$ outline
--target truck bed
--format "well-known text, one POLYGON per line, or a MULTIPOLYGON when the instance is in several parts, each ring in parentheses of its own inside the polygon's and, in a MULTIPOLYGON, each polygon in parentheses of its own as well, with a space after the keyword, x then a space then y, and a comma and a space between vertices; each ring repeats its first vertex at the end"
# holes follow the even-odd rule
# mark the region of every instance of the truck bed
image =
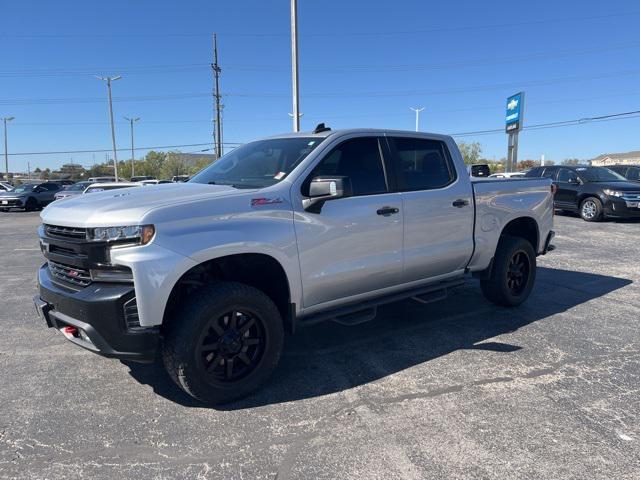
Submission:
POLYGON ((537 254, 544 248, 544 242, 552 228, 553 210, 553 197, 551 193, 551 180, 544 178, 513 178, 511 179, 471 179, 474 198, 475 210, 474 233, 475 250, 468 267, 472 271, 482 270, 488 267, 495 252, 499 238, 496 232, 500 232, 511 220, 522 216, 525 211, 527 217, 534 218, 539 227, 538 237, 539 241, 537 254))

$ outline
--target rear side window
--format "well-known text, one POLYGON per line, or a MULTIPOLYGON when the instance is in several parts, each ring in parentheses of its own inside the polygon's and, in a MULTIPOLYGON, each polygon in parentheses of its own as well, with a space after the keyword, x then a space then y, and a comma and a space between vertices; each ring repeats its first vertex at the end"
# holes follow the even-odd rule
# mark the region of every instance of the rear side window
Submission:
POLYGON ((525 175, 527 177, 541 177, 541 174, 543 170, 543 168, 539 167, 535 167, 527 172, 525 175))
POLYGON ((413 138, 394 138, 390 140, 395 148, 398 177, 398 187, 402 191, 428 190, 442 188, 450 184, 457 178, 447 150, 443 142, 432 140, 413 138))
POLYGON ((361 137, 343 142, 322 159, 305 182, 302 188, 302 193, 308 196, 309 184, 314 177, 327 175, 346 176, 351 180, 354 195, 358 196, 384 193, 388 191, 378 137, 361 137))
POLYGON ((553 168, 545 168, 545 169, 542 175, 543 177, 551 179, 555 179, 557 169, 553 168))

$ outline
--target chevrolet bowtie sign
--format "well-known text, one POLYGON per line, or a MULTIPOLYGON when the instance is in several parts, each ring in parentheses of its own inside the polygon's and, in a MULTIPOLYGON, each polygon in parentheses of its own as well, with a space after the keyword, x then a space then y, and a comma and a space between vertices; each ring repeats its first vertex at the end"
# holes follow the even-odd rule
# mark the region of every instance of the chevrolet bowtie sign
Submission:
POLYGON ((517 132, 521 129, 524 110, 524 92, 520 92, 507 98, 506 119, 506 133, 513 133, 517 132))

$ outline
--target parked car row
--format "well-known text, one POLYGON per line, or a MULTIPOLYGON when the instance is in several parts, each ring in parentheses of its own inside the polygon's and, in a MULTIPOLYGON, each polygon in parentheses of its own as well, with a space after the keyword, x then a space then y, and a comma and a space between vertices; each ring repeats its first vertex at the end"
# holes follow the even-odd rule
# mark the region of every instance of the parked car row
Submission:
POLYGON ((14 208, 23 209, 27 211, 33 211, 41 208, 54 201, 73 197, 81 194, 92 193, 105 190, 173 183, 187 180, 159 180, 149 176, 132 177, 132 182, 116 182, 114 177, 92 177, 85 181, 74 182, 70 180, 59 180, 28 183, 15 187, 7 182, 0 182, 0 211, 7 211, 14 208))
POLYGON ((578 213, 585 221, 594 222, 608 217, 613 218, 640 218, 640 182, 629 179, 610 168, 581 165, 575 166, 554 166, 534 167, 524 176, 529 178, 542 177, 551 179, 556 188, 554 199, 554 208, 578 213))

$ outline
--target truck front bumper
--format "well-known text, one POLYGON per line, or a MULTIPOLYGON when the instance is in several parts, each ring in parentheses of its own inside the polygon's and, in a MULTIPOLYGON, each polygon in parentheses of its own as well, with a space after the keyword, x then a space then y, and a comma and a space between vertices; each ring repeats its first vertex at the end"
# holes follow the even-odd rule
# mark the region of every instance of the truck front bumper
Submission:
POLYGON ((48 266, 44 264, 39 270, 38 275, 39 294, 33 299, 39 315, 46 321, 48 327, 58 329, 70 341, 81 347, 104 356, 109 357, 144 362, 153 362, 159 341, 159 327, 132 327, 126 323, 135 302, 135 292, 132 284, 94 283, 83 289, 75 290, 61 286, 52 279, 48 266))

